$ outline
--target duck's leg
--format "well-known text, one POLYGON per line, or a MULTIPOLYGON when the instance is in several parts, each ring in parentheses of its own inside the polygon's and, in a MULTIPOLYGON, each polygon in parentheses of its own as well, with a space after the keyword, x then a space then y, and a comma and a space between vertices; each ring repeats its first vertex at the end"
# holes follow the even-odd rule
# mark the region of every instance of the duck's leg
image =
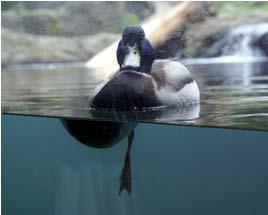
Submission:
POLYGON ((131 191, 131 160, 130 156, 131 152, 131 147, 133 142, 134 136, 134 128, 128 136, 128 143, 127 152, 126 150, 124 165, 121 174, 120 178, 120 182, 119 195, 120 195, 124 188, 130 195, 131 191))

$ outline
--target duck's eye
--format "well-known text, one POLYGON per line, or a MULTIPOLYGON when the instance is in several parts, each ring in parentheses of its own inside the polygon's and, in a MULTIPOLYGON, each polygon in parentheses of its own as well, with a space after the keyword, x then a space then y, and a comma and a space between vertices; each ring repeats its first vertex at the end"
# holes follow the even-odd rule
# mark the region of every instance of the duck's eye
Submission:
POLYGON ((137 53, 135 50, 134 52, 135 56, 137 53))

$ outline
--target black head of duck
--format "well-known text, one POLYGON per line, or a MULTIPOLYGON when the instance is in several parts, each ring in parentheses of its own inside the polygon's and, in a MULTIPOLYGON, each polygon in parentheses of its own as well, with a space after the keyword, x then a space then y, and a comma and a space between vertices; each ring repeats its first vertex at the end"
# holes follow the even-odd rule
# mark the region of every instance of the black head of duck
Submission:
POLYGON ((150 73, 151 68, 154 58, 155 55, 154 50, 149 41, 145 38, 145 33, 141 26, 129 26, 124 29, 124 30, 122 34, 122 38, 120 41, 118 45, 117 52, 117 60, 120 67, 120 71, 132 70, 147 74, 150 73))

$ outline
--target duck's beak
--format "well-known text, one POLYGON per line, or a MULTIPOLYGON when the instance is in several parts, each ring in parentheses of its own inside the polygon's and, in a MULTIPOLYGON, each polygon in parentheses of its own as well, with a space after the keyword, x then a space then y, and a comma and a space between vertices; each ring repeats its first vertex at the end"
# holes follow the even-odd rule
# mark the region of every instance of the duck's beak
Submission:
POLYGON ((127 46, 127 51, 125 56, 124 61, 122 66, 125 67, 140 67, 140 55, 137 44, 135 42, 133 46, 132 47, 129 43, 127 46))

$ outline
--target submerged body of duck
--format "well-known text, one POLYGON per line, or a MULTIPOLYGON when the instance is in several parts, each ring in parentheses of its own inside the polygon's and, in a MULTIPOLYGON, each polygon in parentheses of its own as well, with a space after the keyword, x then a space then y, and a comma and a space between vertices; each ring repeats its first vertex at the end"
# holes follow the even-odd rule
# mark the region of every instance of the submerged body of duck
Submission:
POLYGON ((123 33, 123 37, 118 46, 117 55, 117 59, 121 69, 114 74, 104 82, 97 87, 91 96, 89 103, 90 107, 98 109, 134 110, 148 108, 163 106, 177 106, 198 103, 200 98, 200 94, 198 86, 196 82, 187 68, 178 62, 169 60, 154 60, 154 51, 148 40, 144 36, 144 32, 140 26, 130 26, 132 27, 127 27, 123 33))

